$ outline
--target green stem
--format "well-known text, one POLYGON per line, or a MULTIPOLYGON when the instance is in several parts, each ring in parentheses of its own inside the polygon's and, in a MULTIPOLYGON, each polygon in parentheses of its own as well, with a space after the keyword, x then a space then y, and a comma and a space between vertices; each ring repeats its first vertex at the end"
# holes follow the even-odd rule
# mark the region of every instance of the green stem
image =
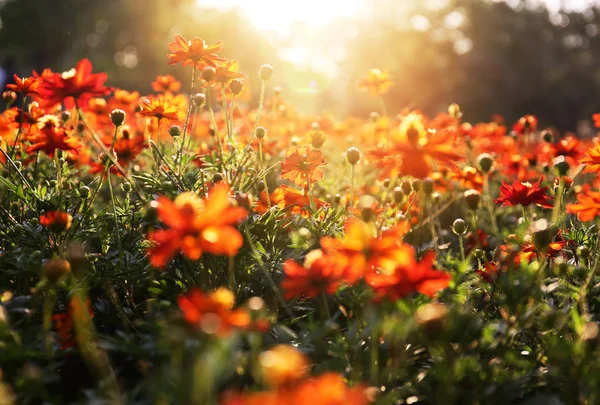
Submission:
POLYGON ((484 180, 484 199, 486 200, 486 204, 491 221, 493 230, 496 235, 498 235, 499 231, 492 203, 492 197, 489 188, 489 173, 485 173, 484 180))
POLYGON ((190 91, 188 111, 185 123, 183 130, 182 139, 177 155, 176 159, 176 163, 178 168, 178 176, 181 176, 182 166, 182 161, 183 151, 185 143, 189 125, 190 118, 193 110, 193 101, 195 85, 196 73, 196 64, 194 64, 192 70, 191 90, 190 91))
POLYGON ((552 224, 556 224, 558 220, 560 215, 565 184, 563 176, 560 176, 559 182, 559 186, 556 194, 553 208, 552 213, 552 224))
POLYGON ((114 220, 115 224, 115 231, 119 253, 119 257, 121 257, 123 253, 122 248, 119 227, 119 223, 117 215, 116 203, 112 185, 111 177, 110 168, 109 164, 107 162, 106 169, 107 181, 112 204, 114 220))
POLYGON ((212 88, 208 87, 206 90, 206 98, 210 116, 213 129, 215 134, 214 135, 217 139, 219 154, 220 163, 219 164, 222 172, 223 168, 223 150, 221 141, 218 128, 215 117, 213 108, 212 97, 212 88))
MULTIPOLYGON (((270 195, 267 180, 267 175, 265 171, 263 178, 264 183, 267 202, 270 211, 271 207, 270 195)), ((263 146, 263 139, 260 139, 259 144, 259 159, 260 161, 261 171, 264 171, 264 167, 263 146)))

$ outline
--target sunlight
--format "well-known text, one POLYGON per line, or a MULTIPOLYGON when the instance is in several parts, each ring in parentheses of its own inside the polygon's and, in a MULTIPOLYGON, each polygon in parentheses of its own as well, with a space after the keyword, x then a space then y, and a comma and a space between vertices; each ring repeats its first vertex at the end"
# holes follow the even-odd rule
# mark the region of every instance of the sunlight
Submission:
POLYGON ((235 8, 245 15, 252 24, 263 30, 272 31, 282 36, 288 36, 294 24, 303 24, 314 27, 324 26, 340 18, 351 17, 358 15, 364 5, 364 0, 305 0, 301 2, 266 0, 197 0, 198 7, 213 7, 221 9, 235 8))

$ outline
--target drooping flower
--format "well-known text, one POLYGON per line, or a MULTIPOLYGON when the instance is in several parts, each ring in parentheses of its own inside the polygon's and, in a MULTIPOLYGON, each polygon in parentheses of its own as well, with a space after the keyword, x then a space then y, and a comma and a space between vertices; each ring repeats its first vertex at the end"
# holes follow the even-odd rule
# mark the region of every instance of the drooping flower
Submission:
POLYGON ((222 62, 226 60, 216 54, 222 50, 223 44, 220 40, 209 46, 207 46, 206 42, 200 38, 196 37, 188 41, 181 36, 177 35, 174 42, 168 44, 171 54, 168 55, 169 60, 169 64, 174 64, 181 63, 184 65, 190 65, 197 64, 199 68, 205 65, 213 67, 217 67, 222 62))
POLYGON ((371 271, 366 274, 365 279, 367 283, 373 288, 376 300, 389 299, 393 301, 403 298, 411 294, 418 292, 431 297, 441 290, 447 287, 451 279, 451 274, 434 269, 433 265, 435 258, 435 253, 431 251, 426 253, 420 261, 416 261, 414 255, 414 247, 407 245, 402 246, 410 254, 408 262, 400 263, 391 272, 387 271, 371 271))
POLYGON ((368 75, 364 78, 359 80, 357 85, 360 90, 367 91, 374 96, 378 96, 387 93, 392 85, 395 84, 389 79, 389 75, 386 73, 381 71, 380 69, 374 68, 369 71, 368 75))
POLYGON ((218 336, 228 335, 235 329, 243 329, 248 328, 251 324, 251 316, 245 309, 233 309, 235 302, 235 298, 233 292, 223 287, 207 294, 196 288, 190 289, 187 294, 183 295, 178 298, 178 304, 183 314, 185 321, 192 326, 198 328, 206 333, 215 334, 218 336))
POLYGON ((301 146, 299 147, 290 147, 286 152, 286 158, 281 167, 281 178, 289 180, 301 186, 306 186, 308 182, 313 183, 324 176, 321 169, 326 163, 322 153, 318 150, 312 148, 308 146, 301 146))
POLYGON ((87 59, 83 59, 71 70, 61 74, 57 73, 45 74, 41 76, 42 82, 38 90, 46 106, 53 106, 59 103, 63 102, 68 109, 79 107, 85 107, 90 98, 108 95, 111 90, 103 85, 107 79, 107 73, 102 73, 92 74, 92 63, 87 59))
POLYGON ((151 84, 154 91, 161 93, 170 92, 174 93, 178 92, 181 88, 181 83, 175 79, 173 75, 160 75, 156 77, 155 81, 151 84))
POLYGON ((544 208, 552 208, 551 197, 546 194, 548 187, 540 187, 543 179, 541 177, 537 183, 532 183, 516 181, 512 185, 503 181, 500 190, 500 197, 494 202, 503 206, 512 206, 519 205, 526 206, 534 204, 544 208))
POLYGON ((228 197, 229 189, 226 185, 218 185, 213 188, 208 198, 204 200, 189 192, 181 194, 173 201, 165 197, 158 197, 158 218, 167 225, 166 229, 153 230, 148 235, 148 239, 155 244, 149 250, 150 262, 154 267, 163 268, 175 254, 180 252, 190 260, 198 260, 205 253, 220 255, 234 256, 243 244, 243 238, 234 225, 247 217, 247 211, 241 207, 233 207, 228 197))
POLYGON ((567 204, 566 207, 567 212, 570 213, 577 214, 578 218, 583 222, 593 221, 600 213, 600 192, 588 191, 577 195, 577 204, 567 204))

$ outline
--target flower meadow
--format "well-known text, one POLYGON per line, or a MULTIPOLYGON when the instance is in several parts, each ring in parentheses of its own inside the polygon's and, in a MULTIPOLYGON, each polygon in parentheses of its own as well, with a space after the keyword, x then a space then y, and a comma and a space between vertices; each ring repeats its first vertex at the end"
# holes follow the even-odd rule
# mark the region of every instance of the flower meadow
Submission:
POLYGON ((381 102, 381 110, 366 117, 307 116, 296 110, 276 82, 277 74, 267 63, 257 72, 243 72, 237 61, 222 57, 223 44, 175 37, 164 63, 184 65, 189 77, 157 76, 150 95, 108 86, 109 78, 85 59, 63 74, 46 69, 15 80, 2 95, 6 108, 0 116, 0 404, 181 404, 260 405, 471 404, 594 404, 600 402, 599 274, 600 142, 544 127, 530 114, 510 124, 497 115, 489 122, 467 123, 458 104, 430 118, 417 109, 386 111, 383 95, 395 84, 389 74, 376 68, 357 79, 357 87, 381 102), (253 103, 247 84, 249 73, 260 77, 259 104, 253 103))

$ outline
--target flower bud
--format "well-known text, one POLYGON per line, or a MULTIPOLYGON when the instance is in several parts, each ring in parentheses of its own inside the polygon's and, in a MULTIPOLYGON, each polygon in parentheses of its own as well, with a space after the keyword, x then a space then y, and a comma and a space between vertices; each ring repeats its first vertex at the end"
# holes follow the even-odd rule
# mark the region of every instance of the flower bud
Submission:
POLYGON ((411 184, 412 190, 416 192, 421 192, 419 191, 423 190, 423 181, 419 179, 414 179, 411 184))
POLYGON ((119 109, 114 109, 109 115, 111 120, 113 124, 117 127, 121 126, 124 122, 126 117, 126 113, 123 110, 119 109))
POLYGON ((308 137, 311 144, 314 148, 318 149, 322 147, 326 140, 326 136, 323 132, 318 129, 314 129, 309 132, 309 133, 308 137))
POLYGON ((265 82, 271 79, 273 72, 273 68, 270 64, 265 64, 260 67, 259 72, 260 79, 265 82))
POLYGON ((235 200, 238 206, 245 208, 246 210, 250 210, 252 201, 251 196, 250 194, 246 193, 236 192, 234 195, 235 200))
POLYGON ((579 246, 577 250, 578 255, 582 258, 585 259, 589 258, 591 252, 589 248, 585 246, 579 246))
POLYGON ((552 241, 553 236, 547 220, 545 219, 539 219, 531 224, 531 230, 533 242, 534 246, 538 249, 542 251, 546 250, 546 249, 552 241))
POLYGON ((467 226, 464 220, 460 218, 459 218, 454 221, 452 226, 452 230, 455 234, 459 236, 463 236, 465 235, 467 230, 467 226))
POLYGON ((462 114, 459 104, 453 103, 448 108, 448 112, 450 117, 456 119, 461 118, 462 114))
POLYGON ((429 178, 427 178, 423 180, 423 190, 426 195, 430 195, 433 193, 435 186, 433 179, 429 178))
POLYGON ((265 190, 265 182, 262 180, 260 180, 257 184, 257 188, 259 192, 263 192, 261 191, 265 190))
POLYGON ((215 173, 213 176, 213 180, 212 178, 213 183, 218 183, 222 181, 223 181, 223 175, 219 173, 215 173))
POLYGON ((384 179, 383 184, 384 188, 389 188, 390 184, 391 184, 391 180, 389 178, 385 178, 387 179, 384 179))
POLYGON ((475 211, 478 209, 481 199, 481 195, 479 191, 472 189, 471 189, 464 192, 464 197, 467 205, 470 210, 475 211))
POLYGON ((212 67, 208 66, 206 66, 202 71, 201 76, 206 82, 210 82, 214 80, 216 75, 216 69, 212 67))
POLYGON ((71 266, 69 261, 59 258, 53 258, 45 261, 42 268, 42 273, 51 283, 55 283, 71 271, 71 266))
POLYGON ((15 102, 17 98, 17 94, 13 91, 6 91, 2 93, 2 97, 3 101, 7 104, 11 104, 15 102))
POLYGON ((478 156, 477 161, 478 165, 482 172, 486 173, 490 173, 492 171, 494 164, 494 160, 492 156, 487 153, 483 153, 478 156))
POLYGON ((258 126, 255 130, 255 132, 254 133, 257 139, 263 139, 266 135, 267 132, 265 128, 261 126, 258 126))
POLYGON ((132 188, 132 185, 128 182, 127 181, 121 184, 121 188, 123 191, 123 192, 127 193, 131 192, 132 188))
POLYGON ((346 154, 347 162, 354 166, 358 163, 361 157, 360 150, 355 147, 351 147, 347 150, 346 154))
POLYGON ((405 195, 407 195, 411 194, 412 190, 412 186, 410 181, 406 180, 403 180, 401 184, 401 188, 405 195))
POLYGON ((476 258, 481 260, 485 258, 485 251, 481 249, 477 249, 474 251, 474 255, 476 258))
POLYGON ((87 199, 90 195, 91 190, 90 189, 88 186, 81 186, 79 190, 80 195, 83 199, 87 199))
POLYGON ((235 79, 230 82, 228 86, 233 95, 237 95, 242 92, 243 88, 243 81, 240 79, 235 79))
POLYGON ((401 187, 395 187, 393 190, 393 197, 395 202, 399 204, 400 203, 404 200, 405 194, 402 189, 401 187))
POLYGON ((173 137, 177 137, 180 136, 181 132, 181 128, 177 125, 172 125, 169 129, 168 131, 169 135, 173 137))
POLYGON ((341 200, 341 196, 339 193, 334 196, 334 203, 336 204, 340 204, 341 200))
POLYGON ((379 120, 380 116, 381 115, 377 112, 371 112, 369 116, 370 120, 373 122, 377 122, 379 120))
POLYGON ((201 93, 195 93, 193 97, 193 102, 197 108, 203 105, 205 101, 205 94, 201 93))
POLYGON ((67 122, 71 118, 71 114, 70 111, 63 111, 61 114, 61 119, 63 122, 63 123, 67 122))
POLYGON ((553 143, 554 139, 552 132, 547 130, 544 130, 542 133, 542 137, 545 142, 549 143, 553 143))
POLYGON ((558 157, 554 159, 554 168, 556 172, 559 176, 566 176, 569 170, 569 165, 564 156, 558 156, 558 157))

